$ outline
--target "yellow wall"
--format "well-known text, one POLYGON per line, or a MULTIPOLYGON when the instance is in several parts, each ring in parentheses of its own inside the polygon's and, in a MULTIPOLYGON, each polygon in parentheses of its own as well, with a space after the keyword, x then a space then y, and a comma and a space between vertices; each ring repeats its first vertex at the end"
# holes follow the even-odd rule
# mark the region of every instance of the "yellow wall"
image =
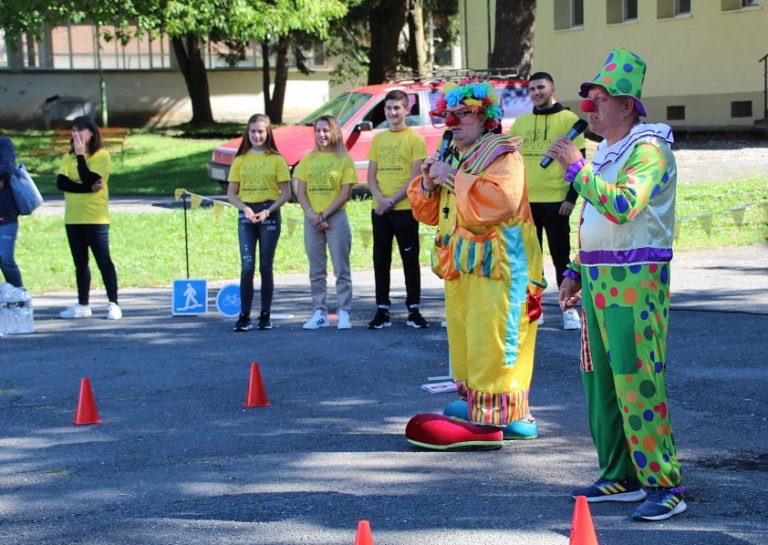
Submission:
MULTIPOLYGON (((669 122, 677 126, 700 126, 753 125, 755 120, 764 118, 764 79, 763 64, 757 61, 768 53, 768 10, 764 7, 728 12, 721 12, 721 0, 692 0, 692 16, 668 19, 657 19, 657 6, 666 4, 665 0, 640 0, 637 22, 610 25, 606 23, 609 0, 584 0, 584 26, 578 29, 554 30, 556 0, 540 0, 537 5, 533 70, 550 71, 555 78, 559 97, 566 105, 575 106, 579 100, 576 95, 580 82, 592 80, 610 50, 616 47, 627 47, 645 59, 649 67, 643 92, 644 103, 649 111, 649 120, 666 122, 666 107, 672 105, 686 106, 686 120, 669 122), (752 100, 752 118, 731 118, 731 101, 752 100)), ((467 0, 470 35, 468 56, 470 67, 486 67, 485 45, 487 37, 486 4, 484 0, 467 0)), ((492 0, 491 11, 496 8, 492 0)))

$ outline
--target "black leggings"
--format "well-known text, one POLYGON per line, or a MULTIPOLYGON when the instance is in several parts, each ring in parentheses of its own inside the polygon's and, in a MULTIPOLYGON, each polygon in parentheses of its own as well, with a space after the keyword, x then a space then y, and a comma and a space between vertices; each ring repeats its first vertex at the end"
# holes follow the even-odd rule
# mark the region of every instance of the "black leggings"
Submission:
POLYGON ((110 302, 118 303, 118 287, 116 271, 110 256, 109 245, 109 224, 78 224, 74 225, 68 224, 66 230, 68 240, 76 271, 76 279, 78 295, 78 303, 82 305, 88 305, 91 275, 88 263, 89 259, 88 249, 92 251, 97 264, 110 302))

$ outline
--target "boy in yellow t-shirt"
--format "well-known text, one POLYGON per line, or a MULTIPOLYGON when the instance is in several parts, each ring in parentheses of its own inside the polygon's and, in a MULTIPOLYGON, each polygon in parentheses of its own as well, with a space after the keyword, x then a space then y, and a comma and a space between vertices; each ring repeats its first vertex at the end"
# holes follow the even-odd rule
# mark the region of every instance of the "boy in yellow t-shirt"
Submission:
POLYGON ((385 114, 390 126, 388 130, 374 137, 369 153, 368 185, 372 195, 372 205, 373 257, 377 311, 368 326, 371 330, 392 326, 389 314, 390 300, 389 296, 391 259, 393 238, 396 238, 403 265, 406 287, 407 325, 416 328, 425 328, 429 325, 419 312, 420 294, 419 225, 412 215, 410 202, 406 195, 409 182, 419 174, 421 165, 426 156, 426 147, 421 137, 405 124, 409 108, 408 96, 402 90, 392 90, 385 97, 385 114))
MULTIPOLYGON (((525 162, 527 192, 540 246, 543 242, 543 232, 546 232, 550 254, 555 268, 557 287, 561 284, 567 266, 570 260, 570 231, 569 218, 579 194, 564 179, 565 170, 555 162, 545 169, 539 165, 544 153, 558 137, 564 136, 578 119, 577 115, 566 109, 556 100, 553 77, 545 72, 536 72, 530 78, 528 86, 530 98, 534 106, 533 111, 518 117, 508 134, 524 137, 520 150, 525 162)), ((567 309, 563 314, 564 329, 581 329, 579 314, 575 309, 567 309)), ((585 156, 585 140, 582 134, 573 140, 585 156)))

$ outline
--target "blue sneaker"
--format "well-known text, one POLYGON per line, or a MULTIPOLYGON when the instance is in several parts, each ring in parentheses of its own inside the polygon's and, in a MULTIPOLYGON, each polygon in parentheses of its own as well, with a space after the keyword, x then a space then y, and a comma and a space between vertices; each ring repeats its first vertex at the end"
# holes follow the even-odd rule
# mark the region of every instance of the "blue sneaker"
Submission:
MULTIPOLYGON (((504 440, 528 440, 538 438, 538 426, 536 421, 531 417, 524 419, 511 422, 501 428, 503 432, 503 436, 504 440)), ((455 400, 447 405, 442 414, 459 421, 468 421, 468 403, 463 400, 455 400)))
POLYGON ((601 479, 588 487, 578 488, 572 491, 571 495, 574 499, 579 496, 585 496, 588 502, 593 503, 608 501, 625 502, 631 502, 643 500, 646 496, 646 493, 641 486, 639 482, 627 480, 623 481, 613 481, 601 479))
POLYGON ((659 521, 668 519, 687 510, 687 506, 683 498, 683 487, 676 487, 674 488, 650 488, 647 495, 646 501, 637 508, 632 514, 633 519, 641 521, 659 521))

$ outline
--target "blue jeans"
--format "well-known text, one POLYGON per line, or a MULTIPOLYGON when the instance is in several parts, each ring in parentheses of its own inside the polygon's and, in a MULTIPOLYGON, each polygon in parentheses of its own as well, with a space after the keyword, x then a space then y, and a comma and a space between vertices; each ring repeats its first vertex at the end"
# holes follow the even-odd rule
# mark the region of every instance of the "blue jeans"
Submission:
POLYGON ((76 279, 78 295, 78 303, 82 305, 88 305, 91 275, 88 263, 89 259, 89 247, 93 254, 102 277, 109 301, 117 304, 118 288, 116 271, 110 255, 109 244, 109 224, 67 224, 65 228, 76 271, 76 279))
MULTIPOLYGON (((281 230, 281 217, 279 209, 261 223, 251 223, 241 211, 238 216, 238 235, 241 260, 241 277, 240 282, 241 314, 250 317, 254 295, 255 254, 257 242, 259 246, 259 270, 261 278, 261 288, 260 292, 262 312, 270 312, 274 289, 273 266, 274 257, 281 230)), ((259 203, 245 203, 256 213, 266 209, 274 202, 272 200, 259 203)))
POLYGON ((15 243, 18 230, 18 222, 0 223, 0 268, 6 281, 16 287, 22 287, 22 280, 20 270, 17 265, 14 258, 15 243))

